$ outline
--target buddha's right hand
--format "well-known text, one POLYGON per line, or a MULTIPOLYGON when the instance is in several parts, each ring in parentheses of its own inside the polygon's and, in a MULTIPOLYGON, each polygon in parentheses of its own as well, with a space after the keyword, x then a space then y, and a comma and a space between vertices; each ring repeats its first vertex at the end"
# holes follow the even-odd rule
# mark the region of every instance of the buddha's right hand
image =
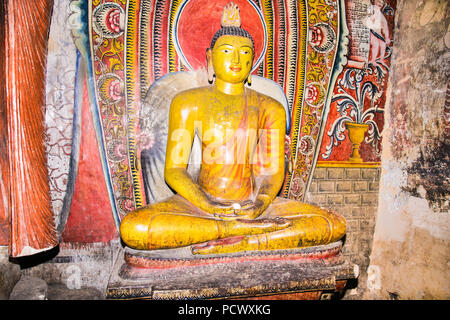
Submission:
POLYGON ((212 200, 209 200, 207 204, 206 203, 204 207, 201 208, 205 211, 215 216, 222 217, 222 216, 227 217, 231 217, 236 216, 235 214, 235 210, 231 204, 225 203, 220 202, 212 200))
POLYGON ((224 201, 210 200, 208 208, 205 211, 212 214, 217 217, 227 220, 229 219, 244 218, 243 216, 238 214, 242 209, 253 206, 253 201, 249 200, 239 202, 223 200, 224 201))

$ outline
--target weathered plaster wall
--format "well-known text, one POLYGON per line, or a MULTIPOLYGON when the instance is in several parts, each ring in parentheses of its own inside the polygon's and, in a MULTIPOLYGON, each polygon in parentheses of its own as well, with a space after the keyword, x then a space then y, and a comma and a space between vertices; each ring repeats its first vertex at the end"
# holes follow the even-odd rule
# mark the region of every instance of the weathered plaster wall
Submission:
POLYGON ((449 29, 450 16, 448 0, 400 0, 398 8, 394 44, 394 52, 386 111, 379 196, 379 204, 367 282, 368 298, 429 299, 450 299, 449 247, 450 234, 449 195, 449 107, 450 99, 447 98, 450 54, 449 29))

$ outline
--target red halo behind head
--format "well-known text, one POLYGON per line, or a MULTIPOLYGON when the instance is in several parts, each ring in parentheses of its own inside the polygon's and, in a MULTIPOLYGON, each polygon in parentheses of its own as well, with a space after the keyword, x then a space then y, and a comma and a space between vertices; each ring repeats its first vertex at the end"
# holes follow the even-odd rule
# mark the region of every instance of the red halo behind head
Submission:
MULTIPOLYGON (((177 52, 184 64, 190 69, 195 70, 206 68, 206 61, 205 52, 210 47, 210 43, 216 31, 221 28, 221 20, 223 9, 231 0, 218 0, 214 1, 202 0, 187 0, 180 5, 178 12, 175 14, 174 29, 174 43, 177 52)), ((232 2, 238 5, 241 19, 241 27, 250 33, 254 41, 255 46, 254 51, 255 56, 253 69, 254 71, 262 60, 266 50, 267 36, 266 28, 261 11, 256 6, 253 2, 246 0, 235 0, 232 2)))

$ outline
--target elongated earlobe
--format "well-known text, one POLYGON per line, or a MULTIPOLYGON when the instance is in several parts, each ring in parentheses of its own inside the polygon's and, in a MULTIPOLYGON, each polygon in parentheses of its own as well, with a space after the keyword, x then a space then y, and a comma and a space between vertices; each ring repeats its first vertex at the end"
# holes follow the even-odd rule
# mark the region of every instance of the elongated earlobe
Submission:
POLYGON ((248 76, 247 80, 247 84, 250 85, 251 85, 251 72, 248 76))
POLYGON ((212 66, 212 64, 208 63, 207 70, 208 78, 208 82, 211 84, 213 82, 214 76, 214 70, 212 66))
POLYGON ((207 67, 208 82, 211 84, 212 84, 214 77, 214 70, 212 62, 212 53, 211 49, 207 49, 206 53, 207 67))

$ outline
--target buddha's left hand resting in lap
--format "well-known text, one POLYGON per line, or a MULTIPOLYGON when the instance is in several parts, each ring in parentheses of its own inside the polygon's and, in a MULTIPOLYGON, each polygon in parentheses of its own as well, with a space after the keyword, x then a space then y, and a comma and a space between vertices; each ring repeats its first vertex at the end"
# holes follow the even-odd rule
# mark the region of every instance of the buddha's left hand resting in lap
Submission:
POLYGON ((209 254, 242 251, 286 249, 325 244, 339 240, 345 234, 346 226, 345 219, 336 213, 302 202, 277 197, 285 176, 284 159, 284 143, 286 120, 284 107, 277 101, 267 96, 245 87, 245 82, 250 80, 254 51, 253 41, 249 33, 240 27, 239 14, 236 7, 229 7, 223 12, 222 27, 215 35, 207 52, 208 72, 211 78, 214 71, 215 80, 212 85, 184 91, 175 96, 170 106, 168 139, 164 174, 167 183, 177 194, 163 201, 155 203, 128 213, 121 222, 120 233, 125 244, 133 249, 148 250, 163 249, 190 246, 193 254, 209 254), (186 171, 195 134, 201 137, 202 159, 198 180, 194 180, 186 171), (227 17, 234 15, 235 19, 227 23, 227 17))

